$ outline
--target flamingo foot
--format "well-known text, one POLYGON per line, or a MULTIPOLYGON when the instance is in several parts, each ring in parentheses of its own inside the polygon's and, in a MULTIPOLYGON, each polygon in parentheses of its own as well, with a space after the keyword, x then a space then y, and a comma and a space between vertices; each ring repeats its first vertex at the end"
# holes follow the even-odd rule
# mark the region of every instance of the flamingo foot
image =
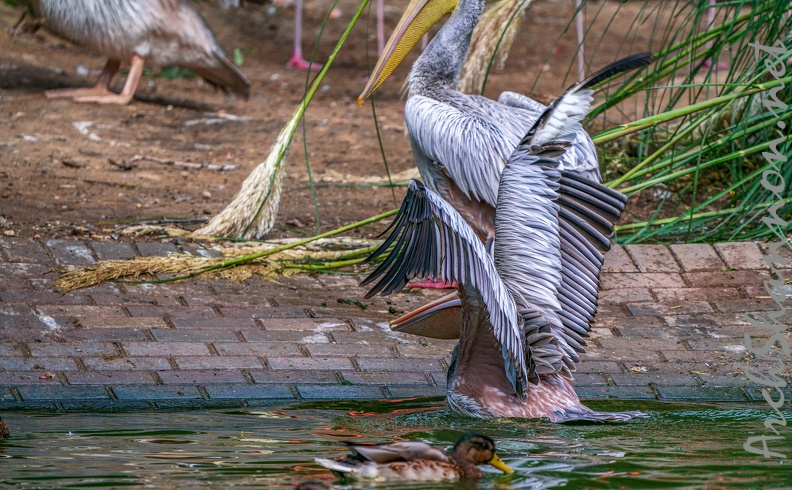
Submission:
POLYGON ((94 97, 98 96, 115 95, 104 87, 91 87, 89 88, 72 88, 52 90, 45 91, 45 94, 48 99, 67 98, 94 97))
POLYGON ((708 59, 704 61, 702 66, 707 69, 712 68, 712 70, 717 72, 722 71, 728 70, 730 68, 728 64, 719 62, 715 62, 714 63, 712 59, 708 59))
POLYGON ((452 282, 448 282, 438 281, 428 278, 422 281, 408 284, 407 287, 410 288, 433 289, 453 289, 458 287, 456 281, 452 282))
POLYGON ((287 63, 287 67, 293 69, 297 70, 306 71, 310 69, 312 71, 317 71, 322 69, 323 64, 317 63, 312 63, 306 60, 300 56, 295 54, 287 63))

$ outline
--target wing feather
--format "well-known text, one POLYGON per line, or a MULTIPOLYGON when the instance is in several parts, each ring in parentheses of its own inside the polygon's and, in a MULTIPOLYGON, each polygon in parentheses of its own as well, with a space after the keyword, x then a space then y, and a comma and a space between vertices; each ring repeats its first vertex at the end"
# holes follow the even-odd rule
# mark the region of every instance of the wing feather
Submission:
MULTIPOLYGON (((494 207, 496 203, 499 177, 504 165, 519 139, 508 135, 496 124, 487 118, 471 112, 466 112, 445 103, 421 96, 411 96, 405 105, 405 119, 412 141, 420 147, 420 151, 428 160, 438 163, 448 174, 457 186, 466 196, 489 204, 494 207)), ((422 173, 428 187, 437 191, 440 186, 422 173)))
POLYGON ((498 274, 492 257, 476 234, 453 207, 418 181, 412 180, 402 205, 393 222, 390 235, 384 242, 365 262, 370 262, 389 251, 387 257, 360 285, 365 286, 379 279, 365 297, 369 298, 378 293, 385 295, 400 291, 410 279, 428 277, 450 282, 454 281, 477 290, 483 299, 495 337, 503 350, 505 372, 518 393, 523 394, 524 381, 529 377, 524 349, 524 335, 522 317, 518 316, 515 303, 498 274))
POLYGON ((378 444, 368 444, 357 442, 344 441, 354 455, 358 455, 362 459, 366 461, 371 461, 380 464, 384 464, 397 461, 410 461, 425 460, 449 462, 450 460, 446 452, 441 449, 422 442, 404 441, 394 443, 378 444))
MULTIPOLYGON (((576 173, 558 170, 558 161, 540 156, 553 153, 540 145, 549 144, 551 149, 560 147, 557 142, 571 142, 578 130, 579 122, 589 110, 591 99, 589 91, 574 87, 550 105, 513 153, 501 176, 495 222, 496 226, 494 256, 497 269, 520 310, 533 312, 524 319, 524 327, 528 335, 526 353, 540 374, 548 371, 570 374, 584 349, 591 323, 597 310, 597 293, 604 252, 610 248, 614 222, 618 220, 626 202, 624 196, 576 173)), ((615 64, 592 76, 591 81, 617 71, 631 63, 615 64)))

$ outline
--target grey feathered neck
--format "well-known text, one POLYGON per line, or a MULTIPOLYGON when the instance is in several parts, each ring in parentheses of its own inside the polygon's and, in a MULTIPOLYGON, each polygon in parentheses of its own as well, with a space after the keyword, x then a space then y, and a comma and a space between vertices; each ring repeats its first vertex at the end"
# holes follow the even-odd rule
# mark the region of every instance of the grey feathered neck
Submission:
POLYGON ((413 66, 408 81, 408 87, 410 95, 423 95, 442 101, 442 93, 449 90, 456 90, 461 71, 469 50, 473 30, 479 20, 484 8, 484 0, 461 0, 459 4, 446 23, 432 40, 413 66))

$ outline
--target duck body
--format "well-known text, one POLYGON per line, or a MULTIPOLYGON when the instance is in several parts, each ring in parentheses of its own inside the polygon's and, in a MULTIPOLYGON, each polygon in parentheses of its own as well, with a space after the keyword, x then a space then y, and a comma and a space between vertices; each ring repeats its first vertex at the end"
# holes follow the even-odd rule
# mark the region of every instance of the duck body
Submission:
POLYGON ((479 478, 484 474, 477 464, 489 464, 507 473, 512 473, 511 469, 502 462, 495 452, 495 443, 490 437, 476 434, 465 434, 455 445, 449 454, 441 448, 420 442, 402 442, 383 444, 369 444, 365 445, 348 443, 352 454, 340 460, 317 458, 316 462, 341 476, 353 479, 375 481, 438 481, 457 480, 467 478, 479 478))
POLYGON ((436 461, 393 462, 381 464, 372 462, 341 466, 338 462, 330 463, 326 460, 317 459, 318 463, 348 478, 363 480, 380 481, 451 481, 466 478, 480 478, 482 474, 481 470, 475 466, 467 468, 451 463, 436 461))
MULTIPOLYGON (((249 97, 250 83, 233 64, 209 27, 189 0, 33 0, 34 8, 50 30, 107 56, 109 60, 103 75, 109 78, 106 83, 100 78, 105 93, 110 79, 116 73, 121 62, 129 62, 132 66, 128 80, 137 77, 134 81, 135 89, 144 62, 154 67, 176 66, 192 70, 220 89, 244 98, 249 97)), ((85 97, 92 95, 108 95, 99 90, 94 94, 86 93, 85 97)), ((88 102, 103 102, 100 100, 81 100, 88 102)))

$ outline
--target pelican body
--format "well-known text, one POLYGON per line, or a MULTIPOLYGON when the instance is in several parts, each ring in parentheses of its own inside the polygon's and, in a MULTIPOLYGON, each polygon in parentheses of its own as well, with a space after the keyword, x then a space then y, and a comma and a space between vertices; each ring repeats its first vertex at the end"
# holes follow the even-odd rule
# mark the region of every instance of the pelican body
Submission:
POLYGON ((377 481, 433 481, 456 480, 466 478, 480 478, 483 474, 478 464, 489 464, 506 473, 514 472, 498 456, 495 451, 495 442, 487 436, 475 434, 466 434, 460 438, 449 454, 441 448, 420 442, 401 442, 385 444, 357 444, 347 443, 353 453, 340 461, 316 458, 316 462, 341 476, 362 480, 377 481))
MULTIPOLYGON (((448 373, 447 397, 450 408, 460 415, 479 418, 506 417, 534 418, 546 417, 555 422, 580 421, 623 421, 642 414, 637 412, 597 413, 582 405, 570 382, 596 311, 599 274, 614 226, 626 204, 626 196, 573 172, 561 170, 560 156, 574 144, 593 99, 589 86, 616 73, 651 63, 652 57, 644 53, 615 62, 565 92, 545 109, 520 141, 498 179, 493 236, 484 244, 476 230, 455 207, 427 185, 412 180, 401 208, 390 227, 391 234, 371 258, 384 254, 393 244, 393 250, 361 285, 367 285, 379 279, 366 296, 399 292, 409 280, 419 276, 459 283, 455 307, 461 314, 457 344, 448 373)), ((432 337, 438 316, 453 308, 442 302, 434 302, 411 314, 419 328, 412 332, 432 337)), ((443 326, 442 337, 453 337, 450 326, 443 326)))
MULTIPOLYGON (((465 94, 456 89, 460 74, 468 53, 472 33, 484 10, 484 0, 412 0, 388 42, 359 100, 361 104, 387 79, 425 32, 446 14, 451 13, 450 17, 414 64, 407 82, 409 95, 405 108, 405 118, 416 163, 424 184, 452 204, 482 239, 494 235, 494 209, 497 197, 499 177, 509 157, 522 138, 546 107, 533 99, 513 92, 505 92, 495 101, 482 96, 465 94)), ((601 178, 596 150, 589 136, 582 127, 577 130, 570 150, 560 157, 560 168, 597 181, 601 178)))
POLYGON ((50 30, 107 56, 108 60, 95 86, 84 89, 69 89, 46 92, 49 98, 69 97, 79 102, 91 102, 111 104, 126 104, 132 99, 146 63, 156 67, 177 66, 192 70, 220 89, 244 98, 249 98, 250 83, 230 60, 208 25, 188 0, 33 0, 33 6, 50 30), (109 92, 108 85, 124 61, 132 66, 121 94, 109 92))

